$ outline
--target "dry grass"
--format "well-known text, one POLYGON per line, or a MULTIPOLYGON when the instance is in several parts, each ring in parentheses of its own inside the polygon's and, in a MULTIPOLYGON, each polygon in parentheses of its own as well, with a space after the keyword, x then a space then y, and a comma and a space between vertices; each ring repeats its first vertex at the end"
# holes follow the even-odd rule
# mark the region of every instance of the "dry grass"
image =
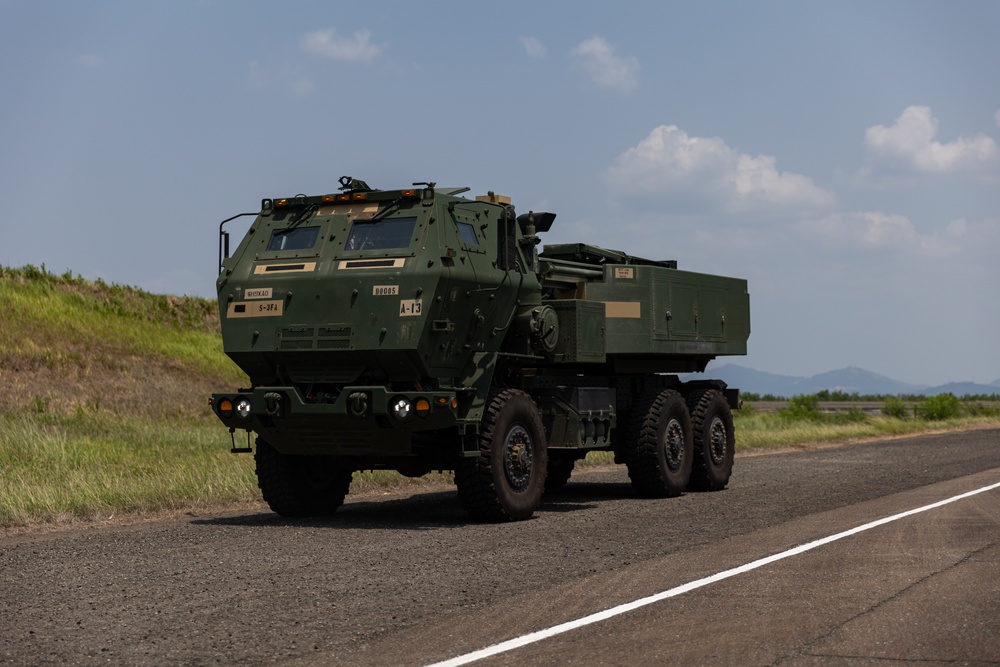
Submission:
POLYGON ((0 525, 8 527, 63 520, 67 517, 90 519, 113 513, 157 511, 201 504, 251 500, 255 486, 252 459, 232 456, 228 451, 225 429, 211 428, 207 420, 178 418, 154 421, 140 417, 126 417, 105 412, 97 414, 59 415, 6 414, 0 417, 0 469, 4 482, 0 487, 0 525))
POLYGON ((152 295, 133 288, 85 281, 72 275, 56 276, 37 269, 0 269, 0 300, 5 306, 0 323, 0 403, 8 413, 54 413, 59 414, 108 412, 155 417, 207 416, 206 399, 212 390, 246 383, 245 376, 222 353, 216 303, 201 298, 152 295))
MULTIPOLYGON (((0 527, 7 529, 46 524, 61 524, 98 521, 112 515, 161 513, 165 511, 253 503, 260 500, 252 455, 231 455, 229 433, 212 419, 187 418, 155 419, 119 415, 108 412, 93 414, 81 412, 73 415, 0 413, 0 527)), ((447 473, 434 473, 413 480, 390 471, 355 472, 351 493, 365 493, 451 484, 452 476, 447 473)))
POLYGON ((216 303, 207 299, 153 295, 134 288, 87 281, 69 274, 57 276, 31 266, 16 270, 0 267, 0 302, 6 304, 0 320, 0 523, 7 526, 63 520, 67 517, 92 518, 108 513, 170 509, 195 504, 233 501, 256 497, 252 459, 230 455, 228 433, 213 419, 206 402, 211 391, 247 383, 245 377, 222 352, 216 303))
POLYGON ((941 421, 927 421, 919 419, 901 419, 878 416, 868 416, 863 419, 839 419, 837 414, 821 420, 798 420, 784 418, 780 415, 755 413, 735 414, 738 451, 754 450, 759 451, 782 449, 794 444, 847 442, 876 438, 887 438, 933 431, 952 430, 1000 426, 1000 419, 996 416, 967 416, 941 421))

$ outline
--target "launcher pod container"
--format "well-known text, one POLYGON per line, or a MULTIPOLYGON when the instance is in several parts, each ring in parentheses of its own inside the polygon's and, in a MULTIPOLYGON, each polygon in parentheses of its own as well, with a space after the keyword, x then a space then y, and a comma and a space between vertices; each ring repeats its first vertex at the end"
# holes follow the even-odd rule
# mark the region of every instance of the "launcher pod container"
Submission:
POLYGON ((220 274, 217 280, 224 350, 249 377, 250 387, 212 395, 211 408, 232 433, 246 431, 245 447, 233 437, 233 450, 250 452, 251 433, 256 435, 256 472, 264 499, 276 513, 291 517, 333 513, 343 502, 355 470, 386 469, 417 477, 433 470, 453 470, 460 500, 472 517, 498 521, 530 518, 544 491, 567 483, 576 462, 592 451, 613 451, 615 463, 624 463, 638 495, 663 498, 691 490, 720 490, 727 485, 733 465, 734 433, 731 409, 739 407, 739 393, 719 380, 681 381, 675 373, 702 372, 717 355, 745 355, 750 328, 747 281, 679 270, 675 261, 653 261, 586 244, 549 244, 539 253, 539 236, 551 228, 555 214, 531 212, 518 216, 508 198, 492 194, 469 199, 459 196, 469 189, 440 189, 427 182, 402 190, 378 190, 345 176, 337 194, 263 199, 245 236, 230 256, 228 234, 220 224, 220 274))

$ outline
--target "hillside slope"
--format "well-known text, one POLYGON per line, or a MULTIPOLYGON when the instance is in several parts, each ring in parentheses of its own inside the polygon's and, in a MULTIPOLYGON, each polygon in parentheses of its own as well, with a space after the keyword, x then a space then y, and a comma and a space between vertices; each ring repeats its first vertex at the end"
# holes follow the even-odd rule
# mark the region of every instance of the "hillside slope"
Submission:
POLYGON ((154 295, 132 287, 87 281, 70 273, 56 275, 30 266, 20 269, 0 268, 0 411, 10 413, 24 412, 89 413, 106 411, 154 418, 209 416, 207 397, 213 391, 245 384, 246 378, 222 352, 216 302, 201 298, 154 295))

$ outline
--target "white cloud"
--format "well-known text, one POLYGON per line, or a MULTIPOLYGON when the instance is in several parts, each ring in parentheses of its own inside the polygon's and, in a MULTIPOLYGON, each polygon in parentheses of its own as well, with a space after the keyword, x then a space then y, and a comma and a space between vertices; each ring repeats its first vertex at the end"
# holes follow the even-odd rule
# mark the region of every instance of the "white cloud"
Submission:
POLYGON ((813 210, 831 205, 834 199, 832 194, 814 184, 808 177, 794 173, 777 171, 775 158, 771 156, 750 156, 728 146, 722 139, 691 136, 674 125, 662 125, 652 130, 646 138, 620 155, 606 173, 607 182, 622 197, 641 195, 654 196, 682 207, 708 212, 718 210, 733 212, 757 208, 785 208, 813 210))
POLYGON ((958 219, 949 223, 945 228, 945 234, 955 238, 961 238, 966 236, 969 232, 969 223, 964 219, 958 219))
POLYGON ((801 230, 824 241, 848 245, 871 251, 895 251, 925 257, 940 257, 955 254, 961 250, 960 242, 968 233, 967 223, 963 220, 955 220, 946 226, 944 233, 921 234, 906 216, 873 211, 838 213, 821 218, 804 222, 799 225, 801 230))
POLYGON ((920 172, 939 173, 978 169, 1000 162, 1000 150, 993 139, 982 134, 967 138, 961 137, 949 143, 942 143, 935 140, 938 130, 938 120, 933 116, 930 108, 925 106, 910 106, 905 109, 892 126, 875 125, 865 131, 865 146, 874 156, 896 162, 920 172))
POLYGON ((592 80, 602 87, 624 93, 628 93, 636 87, 639 68, 639 61, 633 57, 623 57, 616 54, 614 48, 603 37, 595 36, 581 43, 571 51, 571 56, 585 69, 592 80))
POLYGON ((301 47, 308 53, 314 55, 342 61, 370 61, 380 54, 383 47, 371 44, 371 31, 358 31, 350 38, 337 36, 335 29, 321 30, 308 33, 301 39, 301 47))
POLYGON ((545 45, 541 41, 534 37, 520 37, 519 40, 525 52, 529 57, 536 58, 541 58, 545 56, 547 52, 545 45))

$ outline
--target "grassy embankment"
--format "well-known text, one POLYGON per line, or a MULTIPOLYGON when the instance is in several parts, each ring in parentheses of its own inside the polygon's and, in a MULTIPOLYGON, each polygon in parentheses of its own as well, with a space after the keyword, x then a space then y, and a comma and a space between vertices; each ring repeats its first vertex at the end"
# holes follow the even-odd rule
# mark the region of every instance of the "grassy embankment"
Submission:
MULTIPOLYGON (((71 274, 56 275, 31 267, 16 269, 0 267, 0 484, 0 527, 103 518, 126 513, 214 507, 259 501, 252 455, 231 455, 229 433, 210 412, 206 401, 211 391, 247 385, 247 379, 222 352, 216 302, 200 298, 153 295, 130 287, 87 281, 71 274)), ((384 486, 427 483, 382 472, 355 474, 355 490, 368 490, 384 486)))
MULTIPOLYGON (((215 302, 198 298, 154 295, 129 287, 87 281, 69 273, 58 276, 32 267, 17 270, 0 267, 0 486, 0 527, 98 519, 121 514, 216 507, 259 501, 251 456, 229 454, 229 432, 208 412, 207 397, 214 390, 246 385, 246 378, 222 353, 215 302)), ((750 410, 736 416, 740 449, 782 446, 805 441, 840 440, 927 430, 929 424, 922 420, 758 414, 750 410)), ((356 473, 352 492, 446 481, 447 475, 414 481, 392 473, 356 473)), ((934 427, 954 428, 998 420, 994 417, 964 417, 935 422, 934 427)), ((609 462, 609 456, 593 456, 595 463, 609 462)))

